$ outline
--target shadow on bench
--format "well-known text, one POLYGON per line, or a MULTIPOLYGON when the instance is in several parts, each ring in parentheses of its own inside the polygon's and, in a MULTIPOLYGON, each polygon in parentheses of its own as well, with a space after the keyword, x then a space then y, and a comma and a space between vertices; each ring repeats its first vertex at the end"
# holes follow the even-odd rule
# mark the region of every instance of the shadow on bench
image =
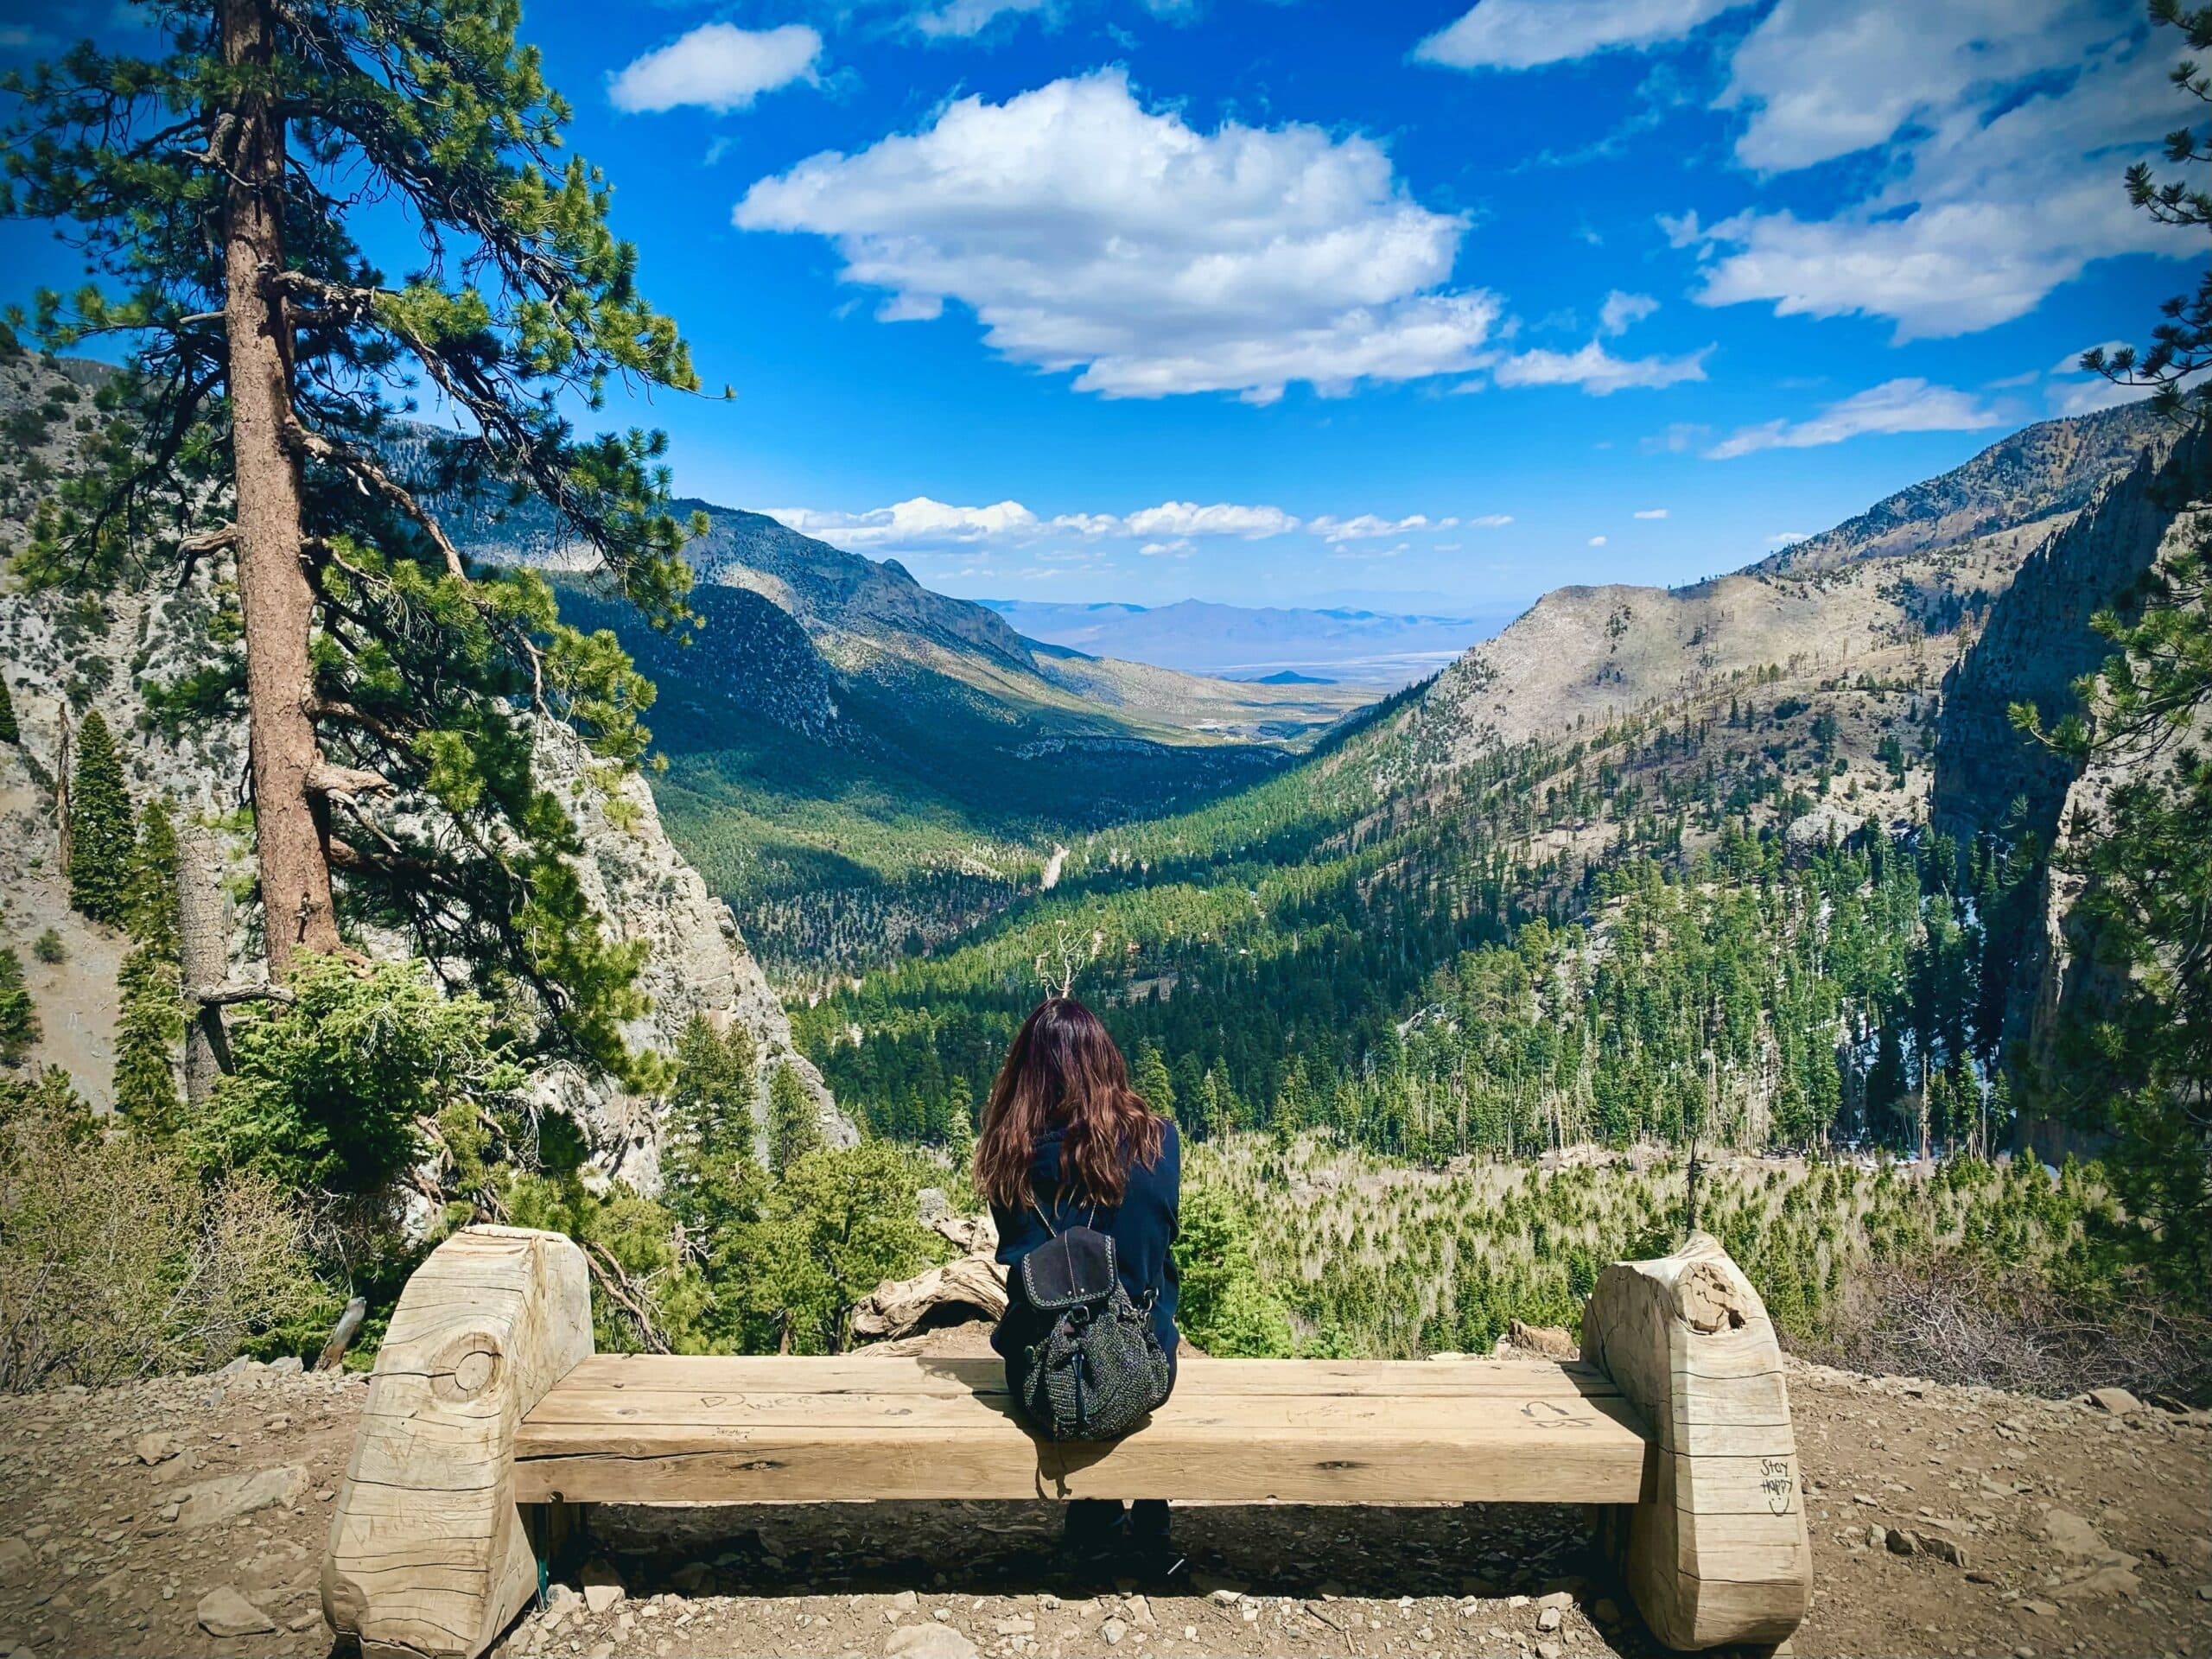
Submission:
POLYGON ((815 1503, 833 1500, 1147 1497, 1247 1503, 1511 1503, 1591 1505, 1637 1607, 1662 1643, 1681 1649, 1784 1640, 1807 1609, 1809 1561, 1787 1396, 1772 1329, 1755 1293, 1712 1238, 1696 1235, 1678 1255, 1608 1268, 1586 1309, 1582 1358, 1572 1362, 1185 1361, 1174 1396, 1138 1433, 1110 1445, 1054 1445, 1031 1438, 1014 1414, 995 1358, 595 1357, 582 1255, 557 1234, 476 1227, 442 1243, 408 1284, 379 1354, 322 1570, 325 1613, 369 1654, 475 1656, 489 1646, 538 1589, 540 1567, 587 1503, 815 1503))

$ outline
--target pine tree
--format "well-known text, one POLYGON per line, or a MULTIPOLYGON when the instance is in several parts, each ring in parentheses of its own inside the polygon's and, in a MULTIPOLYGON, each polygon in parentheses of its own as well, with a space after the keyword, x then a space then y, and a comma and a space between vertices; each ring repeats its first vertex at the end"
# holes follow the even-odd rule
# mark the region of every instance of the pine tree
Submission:
POLYGON ((119 757, 103 715, 96 708, 87 713, 77 737, 75 770, 70 794, 70 888, 72 906, 95 921, 120 926, 129 920, 135 839, 131 806, 119 757))
POLYGON ((163 957, 175 960, 180 950, 178 870, 179 846, 175 823, 167 800, 158 797, 149 801, 140 816, 128 898, 127 924, 136 942, 163 957))
POLYGON ((693 1016, 678 1039, 662 1162, 664 1198, 709 1260, 731 1229, 755 1217, 761 1196, 759 1165, 753 1155, 753 1109, 758 1068, 756 1048, 747 1029, 734 1023, 726 1034, 718 1034, 702 1015, 693 1016))
POLYGON ((117 1109, 136 1128, 161 1135, 180 1128, 183 1116, 175 1073, 184 1033, 179 938, 176 835, 166 803, 156 798, 143 810, 132 866, 125 915, 135 942, 119 969, 120 1008, 117 1037, 115 1087, 117 1109))
POLYGON ((950 1083, 948 1103, 948 1131, 944 1145, 952 1167, 954 1186, 968 1204, 978 1201, 973 1185, 973 1163, 976 1134, 972 1091, 965 1077, 956 1076, 950 1083))
POLYGON ((4 675, 0 675, 0 742, 16 744, 21 741, 20 730, 11 696, 4 675))
POLYGON ((682 528, 669 512, 659 434, 577 437, 559 410, 601 405, 608 382, 696 390, 683 342, 636 290, 634 251, 608 230, 609 188, 595 168, 559 150, 569 110, 517 36, 513 0, 181 0, 150 14, 162 46, 154 57, 108 56, 87 42, 11 80, 19 114, 0 137, 9 183, 0 213, 56 221, 96 281, 70 296, 39 295, 36 330, 56 350, 118 336, 136 347, 90 442, 87 466, 41 512, 18 568, 35 584, 94 586, 213 563, 235 578, 237 654, 213 665, 245 699, 266 955, 280 977, 296 952, 337 950, 343 907, 412 930, 424 955, 531 984, 566 1045, 634 1081, 652 1069, 626 1049, 620 1027, 645 1007, 634 983, 644 946, 607 938, 569 863, 580 846, 571 817, 533 771, 537 719, 568 720, 587 737, 608 789, 643 752, 651 689, 606 631, 588 636, 559 621, 552 587, 533 571, 474 569, 448 529, 454 509, 494 516, 533 496, 569 539, 595 550, 604 582, 661 626, 689 625, 682 528), (393 284, 369 260, 348 223, 361 201, 376 200, 397 245, 428 249, 419 270, 393 284), (403 420, 419 383, 458 417, 437 430, 403 420), (233 503, 232 521, 207 523, 207 502, 233 503))
POLYGON ((1132 1075, 1132 1088, 1154 1113, 1165 1116, 1174 1116, 1176 1092, 1166 1065, 1156 1046, 1147 1044, 1140 1049, 1132 1075))
POLYGON ((162 957, 142 944, 127 954, 118 975, 121 1001, 117 1027, 114 1088, 117 1109, 132 1127, 150 1134, 168 1135, 181 1126, 182 1109, 175 1071, 185 1030, 177 966, 175 957, 162 957))
POLYGON ((789 1065, 778 1067, 770 1083, 767 1128, 770 1169, 780 1177, 798 1159, 823 1144, 817 1108, 794 1070, 789 1065))
POLYGON ((22 962, 13 945, 0 946, 0 1063, 11 1066, 19 1064, 41 1033, 32 999, 25 983, 22 962))

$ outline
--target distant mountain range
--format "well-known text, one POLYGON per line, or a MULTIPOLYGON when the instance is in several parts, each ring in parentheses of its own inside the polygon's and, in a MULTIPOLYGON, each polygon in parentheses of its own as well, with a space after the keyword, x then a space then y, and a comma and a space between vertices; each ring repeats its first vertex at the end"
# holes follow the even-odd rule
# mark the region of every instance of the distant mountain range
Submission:
POLYGON ((1080 604, 987 599, 982 602, 1026 637, 1098 656, 1138 661, 1189 673, 1275 684, 1330 681, 1395 689, 1433 674, 1510 620, 1510 613, 1397 614, 1351 607, 1308 608, 1249 607, 1192 600, 1154 607, 1114 602, 1080 604))

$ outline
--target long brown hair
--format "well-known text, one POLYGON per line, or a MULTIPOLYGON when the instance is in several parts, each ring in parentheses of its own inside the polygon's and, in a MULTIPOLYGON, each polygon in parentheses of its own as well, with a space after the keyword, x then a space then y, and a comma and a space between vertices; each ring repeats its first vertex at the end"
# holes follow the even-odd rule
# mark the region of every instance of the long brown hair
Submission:
POLYGON ((1081 1002, 1063 995, 1043 1002, 1022 1024, 988 1095, 975 1151, 974 1175, 976 1190, 1005 1208, 1015 1209, 1028 1200, 1030 1170, 1040 1136, 1054 1128, 1063 1132, 1063 1187, 1103 1205, 1121 1203, 1132 1160, 1151 1168, 1161 1154, 1164 1123, 1130 1088, 1124 1058, 1103 1025, 1081 1002))

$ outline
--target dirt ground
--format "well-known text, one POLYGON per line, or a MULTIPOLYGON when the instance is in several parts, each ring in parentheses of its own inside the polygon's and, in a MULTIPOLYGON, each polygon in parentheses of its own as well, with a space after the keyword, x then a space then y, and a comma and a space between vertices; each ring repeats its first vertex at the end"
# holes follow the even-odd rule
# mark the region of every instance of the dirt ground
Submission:
MULTIPOLYGON (((1177 1515, 1190 1569, 1166 1587, 1079 1580, 1052 1562, 1058 1513, 1050 1503, 944 1503, 592 1511, 593 1562, 519 1622, 493 1651, 503 1659, 718 1659, 718 1656, 904 1656, 908 1659, 1095 1655, 1648 1655, 1653 1646, 1591 1548, 1581 1512, 1561 1507, 1190 1507, 1177 1515)), ((1791 1383, 1816 1576, 1814 1607, 1792 1646, 1799 1656, 2172 1656, 2212 1659, 2212 1414, 2105 1408, 1795 1367, 1791 1383)), ((0 1400, 0 1656, 271 1659, 333 1652, 316 1598, 317 1562, 365 1387, 363 1380, 251 1370, 0 1400)))

